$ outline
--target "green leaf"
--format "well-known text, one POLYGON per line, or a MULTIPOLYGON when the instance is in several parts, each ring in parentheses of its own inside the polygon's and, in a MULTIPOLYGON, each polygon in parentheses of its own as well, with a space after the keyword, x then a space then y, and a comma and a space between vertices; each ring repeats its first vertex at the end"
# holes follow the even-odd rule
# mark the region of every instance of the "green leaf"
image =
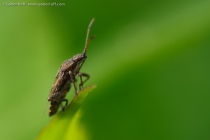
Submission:
POLYGON ((52 120, 49 125, 44 128, 41 133, 37 139, 38 140, 44 140, 48 139, 53 140, 69 139, 73 139, 82 140, 87 139, 86 132, 86 131, 79 123, 80 118, 82 114, 81 115, 81 111, 80 107, 85 98, 91 90, 95 88, 97 86, 93 85, 92 85, 80 91, 78 95, 73 98, 73 99, 65 111, 62 111, 56 114, 52 120))

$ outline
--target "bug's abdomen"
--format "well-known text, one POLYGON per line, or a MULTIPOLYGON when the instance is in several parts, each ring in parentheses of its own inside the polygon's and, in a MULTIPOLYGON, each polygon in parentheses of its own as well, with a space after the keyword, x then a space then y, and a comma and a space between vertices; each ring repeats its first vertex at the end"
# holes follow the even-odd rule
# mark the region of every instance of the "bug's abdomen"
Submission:
POLYGON ((50 106, 49 112, 49 116, 51 116, 55 114, 58 110, 59 106, 60 106, 61 102, 51 101, 50 106))
POLYGON ((51 116, 55 114, 58 110, 61 105, 61 104, 67 93, 67 91, 68 93, 71 87, 70 80, 69 80, 67 81, 66 82, 60 91, 53 94, 48 98, 48 101, 51 101, 50 105, 49 116, 51 116))

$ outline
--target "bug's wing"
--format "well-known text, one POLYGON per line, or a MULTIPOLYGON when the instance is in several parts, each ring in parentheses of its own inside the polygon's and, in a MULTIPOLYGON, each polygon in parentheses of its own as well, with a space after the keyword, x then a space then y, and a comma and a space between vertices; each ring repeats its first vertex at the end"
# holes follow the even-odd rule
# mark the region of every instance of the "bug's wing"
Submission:
POLYGON ((65 73, 61 71, 60 70, 57 74, 56 78, 50 92, 50 95, 54 94, 58 88, 59 88, 61 84, 65 73))
POLYGON ((50 94, 51 95, 57 92, 61 91, 63 85, 64 87, 66 83, 67 80, 68 82, 68 71, 72 69, 74 65, 74 63, 71 59, 67 59, 69 60, 64 61, 59 69, 57 74, 56 77, 55 81, 51 89, 50 94))

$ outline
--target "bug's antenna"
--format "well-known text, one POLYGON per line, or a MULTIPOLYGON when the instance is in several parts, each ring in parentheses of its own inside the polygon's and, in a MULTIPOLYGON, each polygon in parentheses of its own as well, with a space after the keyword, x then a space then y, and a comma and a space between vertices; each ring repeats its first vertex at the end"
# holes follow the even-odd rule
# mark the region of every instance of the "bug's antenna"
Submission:
POLYGON ((45 112, 46 112, 46 108, 49 106, 49 102, 47 102, 47 103, 42 116, 44 116, 45 112))
MULTIPOLYGON (((86 51, 90 42, 89 36, 90 28, 91 28, 93 24, 95 19, 93 18, 90 23, 87 30, 87 34, 86 38, 85 47, 83 53, 86 53, 86 51)), ((92 36, 91 39, 93 39, 92 36)))

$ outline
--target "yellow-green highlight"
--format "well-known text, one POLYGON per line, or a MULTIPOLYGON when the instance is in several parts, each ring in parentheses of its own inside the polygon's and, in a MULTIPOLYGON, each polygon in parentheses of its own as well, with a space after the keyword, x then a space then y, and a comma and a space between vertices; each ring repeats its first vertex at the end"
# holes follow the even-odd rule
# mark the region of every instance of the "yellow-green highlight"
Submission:
POLYGON ((44 140, 49 139, 54 140, 61 139, 63 140, 71 138, 77 138, 77 140, 85 140, 83 139, 87 140, 85 127, 83 126, 79 123, 79 119, 81 118, 81 112, 80 107, 82 103, 88 94, 92 90, 96 87, 96 85, 92 85, 80 91, 78 95, 74 97, 70 104, 69 105, 64 112, 62 111, 55 115, 53 119, 48 126, 45 127, 42 131, 37 139, 38 140, 44 140))

